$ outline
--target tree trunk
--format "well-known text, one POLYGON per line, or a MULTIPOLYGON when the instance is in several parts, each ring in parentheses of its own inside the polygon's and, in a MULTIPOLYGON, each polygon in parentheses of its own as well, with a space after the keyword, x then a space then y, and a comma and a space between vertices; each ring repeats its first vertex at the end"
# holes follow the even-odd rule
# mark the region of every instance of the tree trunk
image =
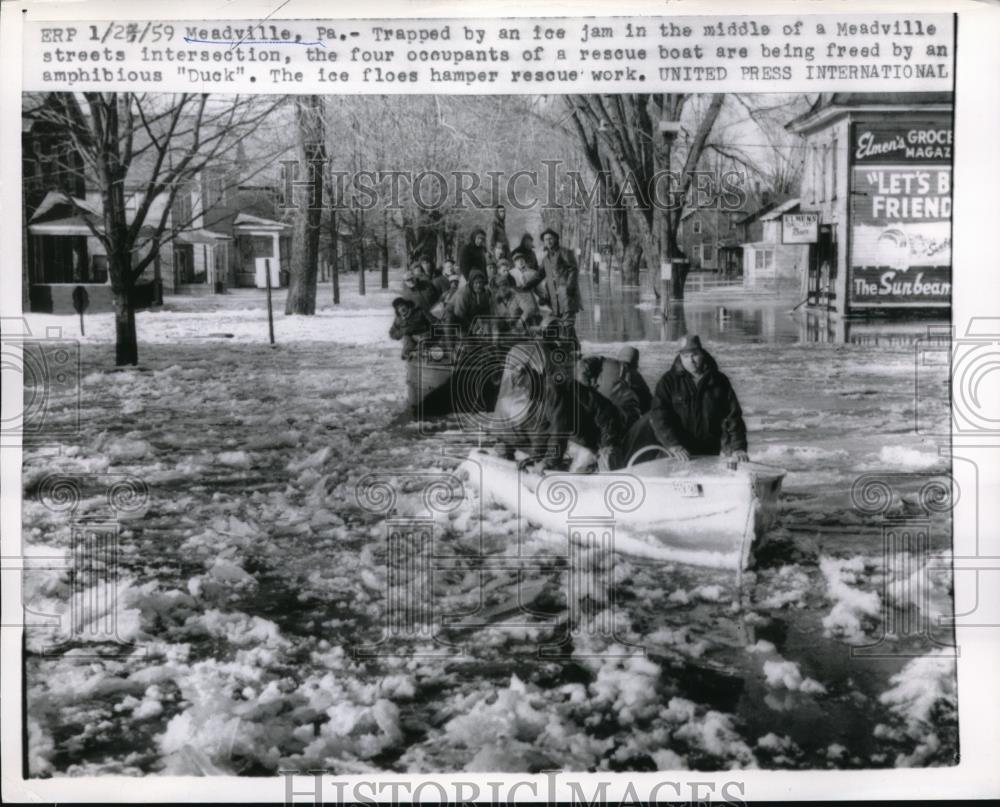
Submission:
POLYGON ((330 221, 331 223, 331 237, 332 243, 330 255, 331 255, 331 272, 333 303, 340 304, 339 264, 339 245, 338 220, 336 210, 332 208, 330 221))
POLYGON ((639 284, 640 278, 640 265, 643 254, 643 250, 640 244, 634 239, 630 239, 629 243, 624 245, 622 257, 622 284, 635 286, 639 284))
POLYGON ((380 247, 381 247, 380 256, 381 284, 382 289, 389 289, 389 257, 388 234, 389 226, 387 210, 383 210, 383 232, 380 247))
POLYGON ((114 295, 116 340, 116 366, 138 365, 137 336, 134 311, 132 305, 130 290, 117 290, 114 295))
POLYGON ((324 180, 324 170, 326 162, 325 135, 321 98, 316 95, 308 95, 297 101, 296 112, 298 133, 300 144, 299 152, 309 169, 311 185, 305 210, 299 209, 296 220, 296 240, 298 247, 295 251, 285 309, 285 314, 315 315, 319 262, 320 232, 322 219, 324 180))

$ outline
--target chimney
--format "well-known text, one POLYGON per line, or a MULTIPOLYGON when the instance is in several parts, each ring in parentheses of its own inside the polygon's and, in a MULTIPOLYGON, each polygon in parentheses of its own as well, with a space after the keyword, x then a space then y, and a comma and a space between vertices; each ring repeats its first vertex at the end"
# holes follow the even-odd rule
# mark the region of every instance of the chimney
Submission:
POLYGON ((765 189, 761 193, 760 198, 762 207, 767 207, 771 202, 772 195, 770 190, 765 189))

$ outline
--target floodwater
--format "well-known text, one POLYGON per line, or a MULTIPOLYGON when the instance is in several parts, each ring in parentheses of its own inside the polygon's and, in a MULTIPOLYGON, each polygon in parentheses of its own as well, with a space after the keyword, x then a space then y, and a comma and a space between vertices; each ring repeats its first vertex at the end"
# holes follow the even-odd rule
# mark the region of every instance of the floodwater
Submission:
POLYGON ((917 341, 948 337, 950 321, 940 318, 847 321, 820 311, 809 310, 798 296, 745 291, 740 285, 710 287, 705 291, 690 291, 684 301, 671 301, 665 319, 660 304, 648 290, 648 284, 630 287, 604 279, 597 285, 589 275, 580 279, 585 308, 578 316, 577 329, 581 339, 594 342, 672 342, 687 334, 697 334, 709 342, 786 344, 803 343, 844 343, 886 345, 908 345, 917 341))

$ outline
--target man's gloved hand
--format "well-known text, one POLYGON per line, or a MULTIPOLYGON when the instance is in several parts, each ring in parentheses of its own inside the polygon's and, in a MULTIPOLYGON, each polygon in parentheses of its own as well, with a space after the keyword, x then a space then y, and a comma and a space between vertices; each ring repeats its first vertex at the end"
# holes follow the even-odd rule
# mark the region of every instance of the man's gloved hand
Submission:
POLYGON ((743 450, 732 451, 730 456, 735 460, 739 462, 745 462, 749 461, 749 456, 747 452, 743 450))
POLYGON ((667 456, 672 459, 680 461, 689 461, 691 457, 687 449, 681 446, 667 449, 667 456))

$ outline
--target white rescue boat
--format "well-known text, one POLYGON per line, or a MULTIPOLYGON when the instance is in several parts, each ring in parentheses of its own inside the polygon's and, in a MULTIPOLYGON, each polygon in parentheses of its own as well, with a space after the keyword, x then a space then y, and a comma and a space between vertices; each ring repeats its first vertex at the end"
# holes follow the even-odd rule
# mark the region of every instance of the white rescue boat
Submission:
POLYGON ((608 473, 533 472, 520 468, 517 463, 480 450, 473 450, 458 471, 479 493, 482 504, 496 504, 513 511, 532 524, 554 531, 572 541, 613 543, 613 551, 663 560, 742 571, 750 564, 753 550, 775 521, 785 470, 748 461, 740 462, 713 457, 679 461, 663 457, 608 473))

